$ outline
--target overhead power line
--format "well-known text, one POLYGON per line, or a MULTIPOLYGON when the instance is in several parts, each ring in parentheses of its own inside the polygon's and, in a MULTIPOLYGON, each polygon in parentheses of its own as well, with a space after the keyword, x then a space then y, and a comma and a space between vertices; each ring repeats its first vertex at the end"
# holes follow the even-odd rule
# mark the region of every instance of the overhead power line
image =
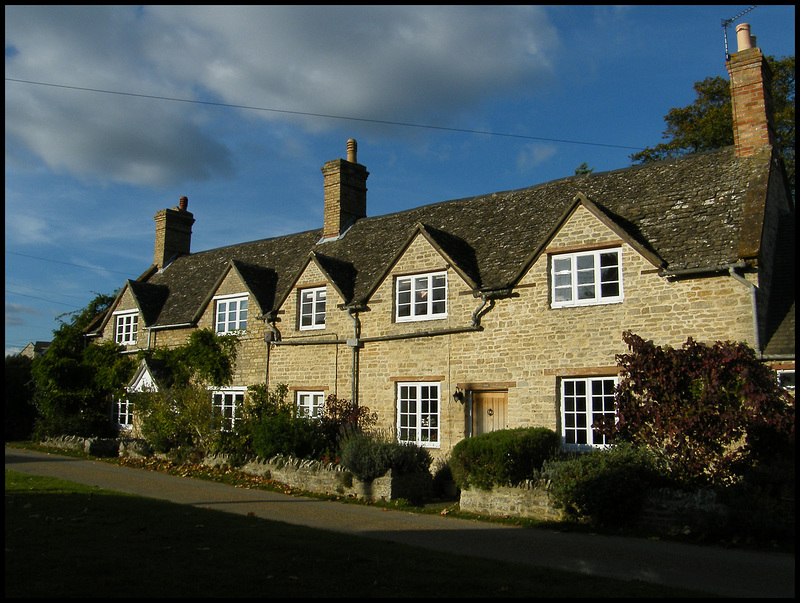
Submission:
POLYGON ((29 255, 9 251, 5 250, 6 254, 14 255, 48 262, 61 264, 83 268, 98 271, 108 272, 130 276, 130 273, 116 271, 104 268, 77 264, 56 260, 29 255))
POLYGON ((88 92, 117 95, 165 101, 195 104, 247 110, 278 113, 302 116, 354 121, 377 124, 475 134, 570 144, 605 147, 641 151, 640 147, 540 137, 526 135, 457 128, 414 123, 353 117, 289 110, 207 101, 107 90, 34 81, 11 78, 5 78, 6 81, 43 86, 88 92))

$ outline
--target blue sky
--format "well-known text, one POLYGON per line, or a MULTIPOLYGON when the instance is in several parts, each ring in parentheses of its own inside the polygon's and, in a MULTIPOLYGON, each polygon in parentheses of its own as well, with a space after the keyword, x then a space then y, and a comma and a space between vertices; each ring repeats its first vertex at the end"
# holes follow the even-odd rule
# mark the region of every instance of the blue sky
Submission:
MULTIPOLYGON (((707 77, 726 76, 723 20, 736 18, 751 5, 668 6, 344 6, 340 7, 224 6, 5 6, 5 354, 15 353, 32 341, 50 340, 61 316, 85 306, 97 293, 112 293, 152 264, 156 212, 187 196, 195 219, 191 250, 197 251, 322 227, 322 165, 329 160, 346 157, 346 139, 358 140, 358 160, 368 169, 368 214, 375 216, 447 200, 525 187, 569 176, 585 161, 596 173, 628 167, 634 151, 661 142, 666 112, 694 101, 693 84, 707 77)), ((736 51, 735 24, 747 22, 767 55, 794 56, 795 6, 758 6, 734 22, 727 32, 730 52, 736 51)))

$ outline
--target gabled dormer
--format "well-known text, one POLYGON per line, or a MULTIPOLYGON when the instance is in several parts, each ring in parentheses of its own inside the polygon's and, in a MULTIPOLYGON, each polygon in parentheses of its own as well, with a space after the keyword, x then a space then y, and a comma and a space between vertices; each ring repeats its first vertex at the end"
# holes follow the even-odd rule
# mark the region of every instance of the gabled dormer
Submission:
POLYGON ((272 270, 236 260, 230 260, 222 272, 199 308, 193 322, 212 329, 219 335, 232 334, 240 335, 252 329, 256 319, 264 314, 264 310, 275 296, 274 288, 275 276, 272 270))
POLYGON ((453 292, 460 288, 464 292, 475 293, 479 287, 477 279, 478 271, 471 248, 465 241, 443 231, 418 222, 373 285, 365 299, 371 305, 391 300, 391 322, 406 323, 447 319, 450 315, 453 292))
POLYGON ((99 334, 105 334, 105 338, 127 348, 135 347, 140 341, 141 331, 154 323, 167 295, 167 287, 128 280, 123 287, 103 317, 95 332, 99 334))
POLYGON ((637 239, 622 221, 602 209, 583 193, 579 193, 527 260, 515 282, 519 282, 535 263, 543 260, 547 262, 549 304, 551 308, 558 308, 619 303, 624 300, 623 249, 631 247, 655 269, 662 269, 665 263, 647 244, 637 239))
POLYGON ((355 274, 354 268, 348 263, 311 250, 306 261, 293 280, 291 287, 281 299, 277 301, 276 307, 286 318, 285 328, 297 331, 322 331, 328 327, 332 313, 338 308, 342 308, 351 299, 355 274))

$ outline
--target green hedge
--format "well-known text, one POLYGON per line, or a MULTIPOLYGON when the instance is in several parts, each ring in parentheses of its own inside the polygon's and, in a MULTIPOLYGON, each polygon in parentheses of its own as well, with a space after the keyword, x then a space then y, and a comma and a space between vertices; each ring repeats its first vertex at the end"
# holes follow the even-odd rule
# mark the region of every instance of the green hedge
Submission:
POLYGON ((496 485, 509 485, 518 484, 534 477, 545 461, 554 456, 560 448, 560 436, 548 428, 520 428, 516 429, 495 431, 464 439, 454 447, 449 462, 453 477, 458 487, 462 489, 473 487, 489 490, 496 485))
POLYGON ((340 447, 341 465, 362 481, 371 481, 386 474, 389 469, 401 474, 427 471, 432 463, 432 458, 428 450, 414 444, 399 443, 388 437, 377 434, 370 434, 359 431, 354 431, 344 437, 340 447))
POLYGON ((574 458, 547 463, 543 470, 543 476, 550 481, 549 492, 554 506, 563 509, 567 517, 608 525, 623 525, 636 516, 642 507, 648 489, 668 484, 664 472, 659 469, 655 456, 645 448, 638 448, 626 443, 621 443, 610 448, 586 453, 574 458))

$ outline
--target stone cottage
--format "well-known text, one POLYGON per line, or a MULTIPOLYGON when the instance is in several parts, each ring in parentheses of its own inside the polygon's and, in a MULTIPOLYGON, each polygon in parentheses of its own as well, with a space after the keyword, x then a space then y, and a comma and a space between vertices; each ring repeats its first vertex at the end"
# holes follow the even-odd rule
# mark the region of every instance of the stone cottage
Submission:
MULTIPOLYGON (((627 351, 620 335, 627 329, 660 345, 681 346, 689 336, 699 341, 744 340, 789 381, 794 371, 794 208, 770 124, 769 69, 759 48, 750 46, 749 28, 728 64, 732 87, 736 146, 606 173, 576 176, 523 189, 449 201, 379 217, 368 216, 366 167, 358 162, 356 141, 347 141, 347 157, 323 165, 324 223, 316 230, 192 253, 190 243, 195 219, 183 197, 177 207, 157 212, 154 263, 138 279, 126 281, 112 307, 90 334, 97 341, 115 341, 127 351, 183 344, 196 328, 237 334, 240 339, 234 385, 213 393, 213 404, 234 419, 250 384, 287 385, 299 409, 313 416, 330 393, 366 405, 379 416, 379 427, 395 433, 399 441, 420 443, 440 457, 465 437, 506 427, 543 426, 558 430, 566 447, 593 447, 604 443, 591 426, 597 415, 612 413, 618 371, 614 355, 627 351)), ((115 417, 123 425, 130 422, 130 409, 122 402, 115 417)), ((141 366, 136 378, 150 378, 141 366)))

